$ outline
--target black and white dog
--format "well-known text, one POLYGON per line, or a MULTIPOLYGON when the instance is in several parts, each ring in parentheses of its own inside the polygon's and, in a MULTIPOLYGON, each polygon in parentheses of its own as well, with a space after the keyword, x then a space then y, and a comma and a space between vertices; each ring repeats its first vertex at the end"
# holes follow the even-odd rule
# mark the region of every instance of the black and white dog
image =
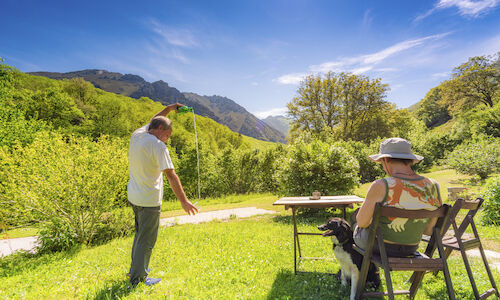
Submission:
MULTIPOLYGON (((353 239, 353 232, 348 222, 340 218, 331 218, 325 224, 318 226, 318 230, 325 231, 322 236, 326 237, 330 236, 333 243, 333 249, 335 256, 339 262, 341 271, 340 272, 340 278, 342 285, 347 285, 349 278, 351 282, 351 289, 350 300, 354 299, 356 291, 356 286, 363 259, 362 255, 353 249, 354 240, 353 239)), ((380 278, 377 267, 371 262, 368 273, 367 279, 367 283, 378 289, 380 283, 380 278)))

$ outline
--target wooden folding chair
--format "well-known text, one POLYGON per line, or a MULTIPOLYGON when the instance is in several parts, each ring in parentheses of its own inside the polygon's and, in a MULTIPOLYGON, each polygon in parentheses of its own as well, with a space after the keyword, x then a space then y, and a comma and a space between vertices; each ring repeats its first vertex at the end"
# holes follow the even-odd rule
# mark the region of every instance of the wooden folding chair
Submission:
POLYGON ((406 210, 390 207, 384 207, 381 203, 377 203, 374 212, 371 224, 369 228, 369 236, 367 249, 362 249, 356 246, 353 248, 363 255, 363 260, 357 284, 356 299, 360 299, 366 296, 370 297, 377 296, 387 296, 391 299, 394 299, 394 295, 405 294, 409 294, 412 299, 414 297, 419 286, 426 271, 443 271, 447 288, 449 299, 455 299, 455 296, 446 259, 444 248, 442 242, 443 226, 448 216, 449 210, 449 205, 444 205, 440 208, 433 211, 425 210, 406 210), (382 232, 379 227, 379 220, 381 216, 395 218, 424 219, 437 217, 438 221, 433 229, 432 235, 425 253, 421 253, 417 252, 413 255, 409 257, 388 257, 386 251, 382 232), (374 263, 379 267, 383 268, 386 280, 387 292, 376 292, 364 293, 366 279, 370 262, 374 263), (393 290, 391 275, 390 271, 414 271, 413 279, 409 290, 397 291, 393 290), (373 253, 373 247, 376 239, 377 241, 380 253, 373 253), (440 258, 432 258, 432 253, 437 247, 440 258))
POLYGON ((476 299, 484 299, 495 293, 499 298, 499 293, 487 261, 479 236, 476 226, 473 219, 485 199, 479 198, 473 201, 469 201, 459 198, 453 206, 448 217, 448 221, 445 227, 446 231, 451 225, 455 235, 443 237, 443 245, 445 248, 445 254, 447 259, 453 250, 460 251, 462 258, 464 262, 471 285, 476 299), (474 248, 479 248, 480 253, 488 275, 492 288, 480 295, 477 288, 466 252, 468 250, 474 248), (468 210, 468 211, 459 227, 457 224, 456 219, 458 214, 462 210, 468 210), (463 236, 469 225, 472 229, 473 237, 469 235, 463 236))

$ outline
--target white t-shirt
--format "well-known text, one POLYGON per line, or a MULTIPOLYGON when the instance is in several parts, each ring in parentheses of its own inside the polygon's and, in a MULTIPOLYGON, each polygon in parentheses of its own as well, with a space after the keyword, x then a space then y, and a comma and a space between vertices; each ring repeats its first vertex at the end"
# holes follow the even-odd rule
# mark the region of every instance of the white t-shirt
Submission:
POLYGON ((133 132, 130 142, 129 149, 129 181, 127 190, 128 194, 128 201, 137 206, 148 207, 153 207, 161 205, 163 194, 163 180, 162 171, 166 169, 174 169, 168 150, 164 142, 160 140, 153 135, 148 133, 149 123, 133 132))

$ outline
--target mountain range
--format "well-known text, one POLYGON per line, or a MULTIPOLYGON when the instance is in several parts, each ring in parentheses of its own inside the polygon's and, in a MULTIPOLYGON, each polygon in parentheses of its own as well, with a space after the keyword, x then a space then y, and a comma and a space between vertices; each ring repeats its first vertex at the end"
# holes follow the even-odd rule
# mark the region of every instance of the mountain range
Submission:
POLYGON ((282 133, 286 135, 288 135, 289 129, 290 129, 291 119, 281 115, 276 115, 278 116, 269 116, 262 120, 268 124, 282 133))
POLYGON ((183 93, 161 80, 150 83, 138 75, 117 73, 94 69, 63 73, 53 72, 32 72, 28 74, 42 76, 53 79, 60 79, 82 78, 91 83, 96 87, 106 91, 127 96, 138 99, 142 97, 147 97, 166 105, 177 102, 193 107, 196 114, 208 117, 221 124, 225 125, 231 130, 247 136, 266 141, 286 143, 285 134, 256 117, 234 101, 228 98, 220 96, 203 96, 190 92, 183 93))

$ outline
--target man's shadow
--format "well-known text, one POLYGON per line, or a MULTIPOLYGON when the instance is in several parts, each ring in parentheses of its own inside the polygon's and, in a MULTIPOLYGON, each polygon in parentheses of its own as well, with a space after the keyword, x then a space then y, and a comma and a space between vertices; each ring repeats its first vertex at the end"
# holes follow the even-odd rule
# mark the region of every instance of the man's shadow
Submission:
MULTIPOLYGON (((129 279, 122 279, 113 281, 111 285, 107 284, 100 290, 96 292, 92 299, 120 299, 126 296, 132 292, 136 288, 131 285, 129 279)), ((90 299, 91 297, 87 298, 90 299)))

